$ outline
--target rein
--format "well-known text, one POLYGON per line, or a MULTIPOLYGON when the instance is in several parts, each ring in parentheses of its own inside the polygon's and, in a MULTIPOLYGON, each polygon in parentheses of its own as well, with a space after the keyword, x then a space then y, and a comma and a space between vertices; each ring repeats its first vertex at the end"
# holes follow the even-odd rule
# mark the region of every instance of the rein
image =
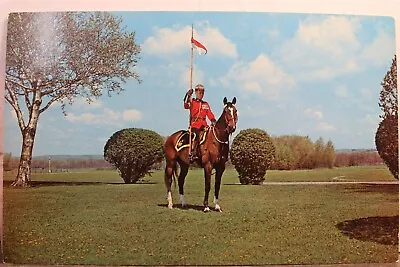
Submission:
MULTIPOLYGON (((224 144, 229 145, 229 142, 230 136, 233 134, 229 132, 228 127, 224 128, 226 129, 223 131, 228 133, 228 139, 227 141, 223 141, 219 140, 219 139, 216 134, 215 131, 215 126, 211 126, 213 134, 215 138, 220 144, 224 144)), ((228 125, 230 120, 234 120, 234 118, 228 119, 227 119, 225 115, 225 121, 226 125, 228 125)))
POLYGON ((216 135, 215 131, 215 127, 213 126, 211 126, 213 134, 215 138, 219 143, 224 144, 229 144, 229 134, 228 137, 228 141, 225 141, 225 142, 218 139, 218 137, 216 135))

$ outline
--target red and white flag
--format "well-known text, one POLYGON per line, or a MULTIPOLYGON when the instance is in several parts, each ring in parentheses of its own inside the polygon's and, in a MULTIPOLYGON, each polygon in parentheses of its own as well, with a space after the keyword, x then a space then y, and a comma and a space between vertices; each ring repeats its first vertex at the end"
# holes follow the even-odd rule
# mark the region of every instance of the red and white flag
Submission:
POLYGON ((191 39, 191 43, 196 47, 199 52, 200 55, 202 51, 202 48, 205 52, 205 54, 207 54, 207 50, 205 46, 196 40, 192 37, 191 39))

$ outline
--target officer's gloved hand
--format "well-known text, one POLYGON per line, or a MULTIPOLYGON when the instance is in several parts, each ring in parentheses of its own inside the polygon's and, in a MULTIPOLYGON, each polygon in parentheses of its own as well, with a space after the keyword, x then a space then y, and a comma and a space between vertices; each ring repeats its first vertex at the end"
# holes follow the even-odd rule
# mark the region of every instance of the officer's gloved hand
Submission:
POLYGON ((193 94, 193 90, 191 87, 189 90, 188 88, 187 95, 190 96, 193 94))

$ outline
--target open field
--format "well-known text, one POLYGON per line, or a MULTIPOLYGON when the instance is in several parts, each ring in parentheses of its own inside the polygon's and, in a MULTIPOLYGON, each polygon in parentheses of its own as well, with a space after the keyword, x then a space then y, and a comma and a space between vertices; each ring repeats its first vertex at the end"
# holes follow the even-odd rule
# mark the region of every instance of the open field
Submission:
MULTIPOLYGON (((77 264, 118 265, 215 264, 321 264, 344 263, 385 263, 396 262, 398 255, 398 184, 379 185, 375 184, 282 185, 245 186, 237 185, 238 179, 235 170, 227 170, 223 177, 220 200, 223 213, 211 212, 205 215, 201 210, 204 187, 204 182, 201 170, 191 170, 185 183, 186 199, 190 205, 185 209, 178 207, 178 189, 173 190, 174 210, 166 208, 166 195, 162 171, 157 171, 142 184, 130 185, 123 184, 116 171, 100 171, 89 170, 80 172, 33 175, 34 187, 29 189, 12 189, 8 187, 13 177, 6 174, 4 178, 4 254, 6 263, 27 264, 77 264)), ((395 181, 384 167, 355 167, 328 170, 324 169, 305 171, 282 172, 276 171, 267 172, 266 182, 309 181, 395 181)))

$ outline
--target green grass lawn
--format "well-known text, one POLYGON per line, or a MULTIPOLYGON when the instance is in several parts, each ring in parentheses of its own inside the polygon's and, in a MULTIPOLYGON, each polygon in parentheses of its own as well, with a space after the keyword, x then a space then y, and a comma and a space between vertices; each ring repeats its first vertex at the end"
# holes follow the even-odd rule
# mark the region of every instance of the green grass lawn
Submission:
MULTIPOLYGON (((211 212, 206 214, 201 211, 204 188, 202 170, 191 170, 185 183, 186 199, 190 205, 186 210, 177 206, 179 198, 177 188, 173 192, 175 208, 170 211, 166 206, 166 194, 162 171, 155 172, 153 176, 145 178, 146 183, 126 186, 116 171, 93 171, 34 175, 34 187, 27 189, 13 189, 8 186, 12 176, 5 174, 4 201, 4 255, 6 263, 25 264, 163 265, 174 264, 204 265, 288 264, 378 263, 396 262, 398 255, 398 185, 347 184, 343 185, 281 185, 246 186, 236 185, 238 179, 235 170, 227 170, 223 177, 220 198, 223 213, 211 212)), ((394 181, 386 169, 370 167, 288 172, 271 171, 267 173, 266 181, 329 181, 338 176, 349 181, 394 181)))

